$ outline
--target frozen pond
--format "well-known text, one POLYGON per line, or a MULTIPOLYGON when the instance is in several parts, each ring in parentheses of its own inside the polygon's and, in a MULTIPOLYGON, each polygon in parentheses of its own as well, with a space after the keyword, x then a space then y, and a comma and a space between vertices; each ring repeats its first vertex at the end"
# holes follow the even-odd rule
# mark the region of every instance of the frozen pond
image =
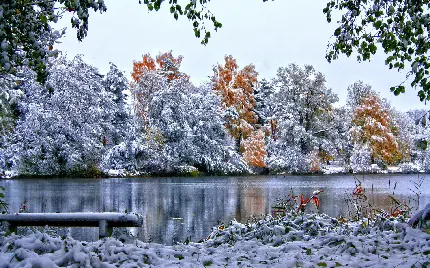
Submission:
MULTIPOLYGON (((35 179, 1 180, 0 184, 6 188, 6 201, 10 204, 9 212, 18 212, 22 202, 26 199, 29 212, 117 212, 132 211, 144 215, 144 226, 137 231, 141 240, 167 244, 185 241, 188 236, 193 241, 197 241, 208 236, 213 226, 226 223, 233 219, 244 222, 253 215, 257 216, 270 213, 276 199, 284 197, 293 189, 295 194, 303 193, 308 198, 315 189, 323 189, 324 193, 320 195, 321 203, 320 212, 334 216, 345 215, 348 210, 345 199, 350 197, 355 185, 354 177, 347 175, 327 175, 323 176, 254 176, 250 177, 150 178, 71 179, 35 179)), ((355 177, 363 182, 368 198, 378 207, 389 208, 391 200, 387 195, 393 192, 397 198, 407 200, 415 195, 410 189, 414 189, 414 182, 419 182, 419 176, 424 178, 420 191, 420 208, 430 202, 430 175, 360 175, 355 177)), ((96 228, 71 228, 73 237, 80 239, 96 240, 97 232, 96 228)), ((309 209, 314 206, 309 203, 309 209)))

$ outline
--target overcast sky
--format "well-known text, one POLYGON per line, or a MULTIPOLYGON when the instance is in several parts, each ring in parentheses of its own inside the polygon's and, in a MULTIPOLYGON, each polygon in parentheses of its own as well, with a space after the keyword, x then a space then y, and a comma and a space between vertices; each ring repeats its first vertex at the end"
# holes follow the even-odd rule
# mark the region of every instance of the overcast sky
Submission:
POLYGON ((167 4, 163 4, 161 11, 149 13, 145 5, 139 5, 137 0, 105 0, 108 11, 102 14, 92 12, 89 19, 89 34, 81 43, 77 41, 75 29, 71 28, 70 19, 65 16, 55 28, 68 27, 67 33, 57 48, 65 52, 71 58, 78 54, 83 54, 86 61, 95 66, 104 74, 108 71, 109 62, 113 62, 122 70, 130 75, 133 61, 142 59, 142 55, 149 52, 152 56, 171 50, 175 56, 180 55, 184 57, 181 70, 190 75, 192 81, 196 84, 206 80, 213 74, 212 67, 217 63, 223 63, 225 54, 235 57, 240 67, 251 63, 255 65, 260 78, 270 79, 276 75, 276 70, 291 63, 312 65, 326 76, 327 85, 337 93, 341 104, 345 103, 347 87, 355 81, 361 80, 370 85, 397 108, 404 111, 415 108, 430 108, 419 101, 416 88, 407 87, 406 94, 396 97, 390 92, 389 88, 398 84, 404 80, 405 74, 387 68, 384 63, 386 56, 380 49, 370 62, 358 63, 355 57, 348 58, 344 56, 329 64, 324 57, 328 42, 335 28, 335 23, 328 24, 322 11, 327 1, 315 0, 292 1, 280 0, 264 2, 260 0, 212 0, 209 8, 224 26, 216 32, 211 30, 212 35, 207 46, 203 46, 195 36, 190 22, 184 17, 176 21, 170 13, 167 4))

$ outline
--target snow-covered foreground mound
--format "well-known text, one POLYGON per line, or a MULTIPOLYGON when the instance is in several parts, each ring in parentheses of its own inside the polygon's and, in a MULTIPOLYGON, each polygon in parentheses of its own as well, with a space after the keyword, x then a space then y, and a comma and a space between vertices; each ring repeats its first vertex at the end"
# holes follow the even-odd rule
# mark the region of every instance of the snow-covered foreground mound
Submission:
POLYGON ((327 216, 314 214, 302 216, 289 215, 278 219, 268 216, 262 220, 247 225, 233 221, 230 226, 215 228, 208 240, 202 243, 193 243, 168 246, 137 241, 126 243, 114 238, 107 238, 94 242, 77 241, 69 237, 65 238, 55 237, 40 232, 30 233, 24 236, 13 235, 0 237, 0 267, 42 267, 46 268, 59 266, 78 267, 140 267, 144 266, 179 267, 227 266, 232 267, 319 267, 347 266, 352 267, 424 267, 430 264, 430 235, 419 229, 413 229, 401 221, 380 219, 370 224, 345 224, 327 216))

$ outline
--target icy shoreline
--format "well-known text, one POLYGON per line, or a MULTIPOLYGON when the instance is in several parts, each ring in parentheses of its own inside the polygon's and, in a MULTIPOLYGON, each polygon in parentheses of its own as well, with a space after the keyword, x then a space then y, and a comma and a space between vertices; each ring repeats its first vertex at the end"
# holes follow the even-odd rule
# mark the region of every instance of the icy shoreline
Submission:
POLYGON ((290 214, 282 218, 267 217, 254 223, 244 224, 233 221, 226 227, 215 228, 207 240, 201 243, 178 244, 173 246, 142 242, 137 240, 125 242, 125 239, 107 238, 93 242, 77 241, 70 237, 55 237, 41 232, 29 233, 23 235, 0 236, 0 267, 56 267, 60 266, 75 267, 189 267, 249 267, 319 267, 334 267, 338 266, 361 267, 412 267, 422 267, 430 264, 430 235, 423 230, 410 228, 402 218, 389 220, 381 218, 368 224, 363 223, 343 223, 327 216, 314 214, 306 215, 290 214))

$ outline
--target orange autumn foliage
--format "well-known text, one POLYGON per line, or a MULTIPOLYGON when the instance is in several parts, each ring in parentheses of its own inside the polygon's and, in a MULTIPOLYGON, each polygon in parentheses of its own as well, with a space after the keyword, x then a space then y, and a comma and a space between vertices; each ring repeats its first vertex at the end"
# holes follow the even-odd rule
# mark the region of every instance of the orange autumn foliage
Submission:
POLYGON ((310 170, 312 172, 316 172, 320 171, 320 158, 318 156, 318 151, 316 150, 315 149, 312 153, 311 163, 310 170))
POLYGON ((321 149, 315 149, 311 154, 311 160, 310 171, 313 172, 319 172, 321 169, 321 165, 322 163, 326 163, 329 161, 334 160, 334 157, 325 151, 321 149))
POLYGON ((161 53, 157 56, 155 60, 154 60, 149 53, 143 55, 142 61, 137 61, 133 62, 133 68, 132 77, 135 82, 139 82, 141 76, 145 73, 152 71, 158 71, 163 73, 168 76, 169 81, 176 79, 184 78, 189 79, 188 75, 181 72, 179 70, 183 57, 179 56, 175 58, 172 54, 172 51, 168 51, 170 52, 161 53))
POLYGON ((257 116, 254 111, 256 104, 254 96, 254 87, 257 83, 257 78, 258 74, 253 65, 247 65, 241 71, 235 59, 231 56, 226 56, 224 66, 219 64, 214 71, 214 89, 221 97, 223 110, 231 108, 237 112, 238 116, 237 118, 228 117, 226 126, 233 137, 239 139, 242 137, 246 139, 254 130, 253 124, 257 123, 257 116))
POLYGON ((402 156, 395 135, 391 132, 392 126, 388 110, 383 107, 378 96, 371 94, 361 100, 361 104, 355 110, 352 122, 355 126, 351 130, 351 134, 354 142, 363 143, 368 143, 372 151, 372 156, 374 159, 378 159, 388 164, 394 164, 401 160, 402 156))
POLYGON ((248 138, 243 141, 243 145, 244 149, 243 157, 246 163, 251 166, 258 167, 266 167, 264 160, 267 155, 265 144, 265 133, 260 129, 253 132, 248 138))
POLYGON ((132 77, 135 82, 138 82, 141 76, 145 73, 151 71, 155 71, 156 67, 154 59, 149 55, 151 54, 144 54, 141 62, 138 62, 134 61, 133 64, 133 68, 132 77))
POLYGON ((242 69, 240 69, 235 59, 231 56, 226 56, 224 65, 219 64, 214 70, 214 75, 213 79, 215 92, 221 97, 221 103, 223 110, 234 111, 226 116, 226 127, 231 135, 238 143, 241 152, 243 152, 243 158, 245 162, 254 167, 266 167, 264 161, 267 154, 265 144, 265 134, 264 130, 270 131, 257 125, 258 117, 254 110, 256 105, 256 101, 254 95, 254 89, 257 85, 258 80, 257 78, 258 74, 252 64, 246 66, 242 69))

